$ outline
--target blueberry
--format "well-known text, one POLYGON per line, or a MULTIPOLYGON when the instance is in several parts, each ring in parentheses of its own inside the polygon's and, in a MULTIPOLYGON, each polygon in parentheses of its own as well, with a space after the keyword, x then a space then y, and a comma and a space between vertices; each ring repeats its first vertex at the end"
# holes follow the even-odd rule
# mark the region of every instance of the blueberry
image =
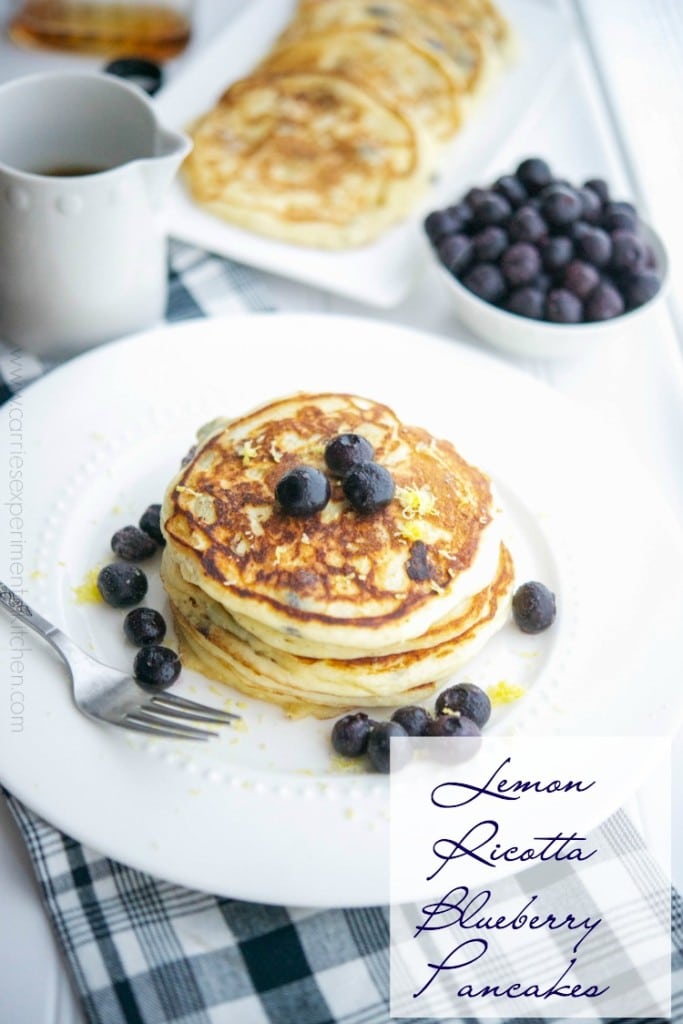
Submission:
POLYGON ((593 230, 593 226, 582 220, 578 220, 567 226, 565 230, 567 235, 577 244, 584 236, 593 230))
POLYGON ((606 231, 596 227, 583 232, 576 242, 576 251, 579 256, 597 267, 604 267, 609 263, 612 256, 612 240, 606 231))
POLYGON ((593 178, 588 180, 584 183, 584 187, 589 189, 595 193, 603 204, 609 202, 609 189, 607 184, 603 179, 597 178, 593 178))
POLYGON ((590 188, 585 186, 576 190, 581 203, 581 215, 582 219, 591 224, 597 224, 601 218, 602 212, 602 201, 596 192, 590 188))
POLYGON ((139 567, 126 563, 111 563, 103 568, 99 573, 97 579, 97 588, 105 602, 114 607, 131 607, 139 603, 145 597, 148 587, 148 582, 145 574, 139 567))
POLYGON ((538 633, 548 628, 554 620, 556 615, 556 604, 555 595, 542 583, 535 581, 531 581, 520 586, 513 595, 512 604, 513 617, 516 624, 521 631, 530 634, 538 633))
POLYGON ((492 225, 485 228, 473 235, 471 240, 474 259, 478 262, 496 262, 508 245, 508 235, 502 227, 492 225))
POLYGON ((473 249, 470 239, 461 232, 445 237, 438 245, 437 250, 440 262, 455 275, 460 274, 471 261, 473 249))
POLYGON ((581 260, 572 260, 565 269, 562 281, 563 287, 581 300, 585 300, 587 297, 600 282, 600 274, 595 267, 581 260))
POLYGON ((346 498, 355 510, 362 513, 372 513, 388 505, 394 497, 395 485, 392 476, 386 468, 374 462, 366 462, 355 465, 344 478, 342 486, 346 498))
POLYGON ((463 285, 483 300, 494 303, 500 301, 505 293, 505 282, 501 271, 495 264, 488 262, 482 262, 475 265, 464 274, 461 280, 463 285))
POLYGON ((559 235, 546 238, 541 241, 539 247, 542 263, 545 269, 553 273, 557 272, 566 266, 571 260, 574 254, 574 246, 572 240, 565 236, 559 235))
POLYGON ((489 720, 491 713, 491 703, 486 693, 478 686, 468 683, 461 683, 450 687, 443 691, 436 700, 435 711, 437 716, 450 712, 457 712, 474 722, 479 729, 483 728, 489 720))
POLYGON ((531 283, 532 288, 542 293, 544 297, 553 285, 553 279, 550 274, 542 272, 541 271, 531 283))
POLYGON ((516 172, 516 176, 530 194, 534 195, 552 182, 553 178, 549 165, 542 158, 528 158, 521 162, 517 168, 516 172))
POLYGON ((426 218, 424 222, 424 228, 427 235, 432 243, 436 244, 450 234, 454 233, 459 230, 461 223, 460 219, 454 215, 448 210, 438 210, 430 213, 426 218))
POLYGON ((509 312, 532 319, 541 320, 543 316, 545 303, 545 293, 537 287, 525 286, 512 291, 505 305, 505 309, 509 312))
POLYGON ((374 448, 366 438, 354 433, 344 433, 336 436, 325 446, 324 459, 328 469, 332 475, 342 477, 357 463, 371 461, 374 457, 374 448))
POLYGON ((583 315, 583 307, 580 299, 566 289, 558 288, 550 291, 547 295, 545 309, 545 318, 551 322, 560 323, 578 323, 582 321, 583 315))
POLYGON ((472 187, 465 195, 463 200, 473 214, 478 204, 481 200, 489 195, 489 190, 478 187, 472 187))
POLYGON ((541 269, 541 261, 538 249, 529 243, 523 242, 517 242, 509 247, 504 253, 500 261, 500 266, 506 280, 510 286, 515 287, 528 283, 534 279, 541 269))
POLYGON ((494 184, 493 189, 504 197, 514 209, 525 203, 528 197, 527 190, 519 179, 513 175, 506 175, 499 178, 494 184))
POLYGON ((612 235, 612 267, 620 272, 624 270, 636 273, 644 269, 646 256, 644 243, 634 232, 626 230, 617 230, 612 235))
MULTIPOLYGON (((391 721, 378 723, 371 732, 367 746, 367 753, 371 764, 377 771, 385 774, 390 771, 390 740, 392 736, 405 738, 408 734, 403 727, 396 722, 391 721)), ((394 769, 399 768, 401 764, 394 764, 394 769)))
POLYGON ((145 607, 139 607, 128 612, 123 621, 123 630, 125 635, 130 642, 138 646, 143 646, 149 644, 158 644, 162 642, 166 633, 166 624, 162 615, 154 609, 145 607))
POLYGON ((183 467, 187 466, 193 459, 198 449, 198 445, 195 444, 191 446, 187 453, 183 457, 180 464, 182 468, 183 467))
POLYGON ((406 706, 398 709, 391 715, 391 721, 400 725, 409 736, 425 736, 431 717, 425 709, 419 706, 406 706))
POLYGON ((157 544, 148 533, 133 525, 128 525, 117 531, 111 538, 111 548, 113 552, 126 561, 135 562, 150 558, 157 550, 157 544))
POLYGON ((505 196, 492 191, 479 198, 473 211, 473 217, 476 224, 483 227, 491 225, 498 225, 504 223, 512 212, 512 208, 505 196))
POLYGON ((624 301, 618 290, 610 284, 603 282, 596 287, 587 299, 585 307, 586 320, 591 321, 600 321, 610 319, 620 315, 624 312, 624 301))
POLYGON ((652 247, 646 243, 644 245, 644 267, 648 270, 657 270, 657 259, 654 251, 652 247))
POLYGON ((622 202, 610 202, 605 205, 603 212, 603 225, 607 231, 625 230, 633 232, 637 231, 638 221, 635 209, 631 204, 622 202))
POLYGON ((482 733, 474 721, 460 712, 440 714, 428 725, 427 736, 446 737, 479 737, 482 733))
POLYGON ((144 689, 164 689, 172 685, 177 679, 181 671, 181 662, 177 653, 169 648, 154 644, 141 647, 134 660, 133 671, 136 680, 144 689))
POLYGON ((644 272, 632 276, 627 283, 625 291, 626 302, 629 309, 633 309, 642 305, 651 299, 659 290, 661 283, 657 274, 650 272, 644 272))
POLYGON ((528 203, 516 210, 509 220, 506 226, 509 235, 512 240, 533 243, 537 242, 548 234, 548 227, 539 210, 528 203))
POLYGON ((159 546, 164 546, 166 542, 162 532, 160 522, 161 508, 161 504, 150 504, 139 520, 139 525, 140 529, 151 537, 159 546))
POLYGON ((335 722, 331 734, 331 742, 335 751, 343 757, 356 757, 366 753, 369 737, 375 724, 369 718, 363 711, 346 715, 335 722))
POLYGON ((310 466, 300 465, 290 470, 281 477, 276 486, 275 493, 277 500, 284 511, 290 514, 304 516, 320 511, 327 503, 330 497, 330 484, 324 473, 310 466))
POLYGON ((466 202, 463 201, 448 207, 446 211, 454 223, 457 223, 458 227, 455 230, 460 230, 468 225, 472 219, 472 211, 466 202))
POLYGON ((562 185, 555 185, 548 188, 544 193, 542 200, 541 209, 544 217, 548 223, 554 226, 563 226, 571 223, 581 218, 582 206, 580 198, 575 190, 562 185))

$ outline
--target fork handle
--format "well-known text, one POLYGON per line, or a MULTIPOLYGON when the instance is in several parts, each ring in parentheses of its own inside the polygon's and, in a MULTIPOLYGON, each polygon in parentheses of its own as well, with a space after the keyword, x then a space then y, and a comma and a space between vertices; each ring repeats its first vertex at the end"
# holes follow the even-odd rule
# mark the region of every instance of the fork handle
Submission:
POLYGON ((77 652, 81 653, 80 648, 58 628, 34 610, 17 594, 8 587, 4 582, 0 581, 0 604, 21 622, 29 627, 49 643, 58 653, 69 666, 69 657, 77 652))

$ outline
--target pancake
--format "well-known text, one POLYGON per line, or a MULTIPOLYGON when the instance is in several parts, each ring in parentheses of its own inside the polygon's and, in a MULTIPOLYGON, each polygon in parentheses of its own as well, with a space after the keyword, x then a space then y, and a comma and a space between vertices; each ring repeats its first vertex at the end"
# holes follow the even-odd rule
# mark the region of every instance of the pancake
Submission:
POLYGON ((388 406, 357 395, 327 393, 287 395, 233 419, 216 418, 199 431, 198 442, 166 489, 160 520, 167 543, 162 557, 162 581, 167 592, 185 664, 248 695, 283 706, 289 714, 326 717, 352 707, 377 707, 423 700, 477 652, 507 619, 513 586, 513 561, 502 539, 501 512, 487 475, 464 460, 451 443, 434 437, 424 429, 404 424, 388 406), (397 490, 387 506, 361 515, 345 499, 340 481, 331 477, 324 461, 325 444, 341 433, 358 433, 374 447, 373 459, 390 472, 397 490), (328 473, 331 498, 320 511, 301 517, 280 508, 275 496, 278 481, 293 467, 304 464, 328 473))
POLYGON ((264 70, 231 86, 215 108, 198 121, 193 130, 194 147, 183 168, 193 196, 212 211, 242 227, 288 241, 327 249, 365 244, 405 215, 425 186, 430 165, 414 124, 398 110, 351 81, 320 71, 270 73, 264 70))
POLYGON ((316 644, 375 651, 415 638, 461 606, 495 577, 501 538, 500 520, 488 477, 463 459, 450 443, 432 437, 425 429, 403 425, 390 408, 359 396, 327 393, 293 396, 276 401, 224 425, 219 423, 167 488, 162 511, 162 523, 170 554, 183 577, 233 614, 251 619, 270 629, 316 644), (321 513, 303 518, 282 513, 274 499, 276 484, 288 469, 302 463, 324 470, 324 446, 333 436, 347 432, 360 433, 375 447, 375 459, 392 472, 397 496, 386 508, 366 517, 354 511, 345 500, 339 481, 333 481, 331 499, 321 513))
POLYGON ((328 37, 355 27, 383 33, 386 38, 400 38, 437 61, 458 92, 471 92, 476 86, 482 72, 487 53, 487 40, 475 30, 448 21, 440 11, 429 13, 424 6, 405 0, 385 0, 379 4, 354 0, 313 0, 300 5, 298 16, 287 27, 276 43, 275 50, 303 38, 328 37))
POLYGON ((428 50, 381 27, 359 25, 317 35, 306 34, 303 38, 278 46, 263 64, 264 69, 277 72, 295 70, 331 72, 353 82, 391 104, 396 104, 438 139, 449 138, 460 125, 461 110, 458 92, 442 65, 428 50))
POLYGON ((512 560, 506 548, 501 545, 497 570, 493 582, 472 598, 464 611, 420 638, 420 646, 397 653, 369 655, 358 658, 303 658, 270 646, 246 631, 220 606, 204 597, 197 588, 183 580, 170 558, 164 555, 162 578, 172 601, 175 626, 180 639, 185 662, 191 667, 219 681, 228 683, 250 696, 263 697, 296 713, 302 708, 318 717, 325 717, 354 706, 374 707, 425 699, 479 650, 507 617, 513 577, 512 560))

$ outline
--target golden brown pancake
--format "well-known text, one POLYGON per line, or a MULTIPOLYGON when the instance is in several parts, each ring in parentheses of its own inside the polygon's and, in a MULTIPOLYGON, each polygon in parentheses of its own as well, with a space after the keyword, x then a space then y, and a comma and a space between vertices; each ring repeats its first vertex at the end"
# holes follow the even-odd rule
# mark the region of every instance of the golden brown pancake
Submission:
POLYGON ((302 708, 318 717, 326 717, 355 706, 383 706, 425 699, 479 650, 507 616, 513 579, 512 560, 506 548, 501 545, 497 572, 491 584, 473 597, 466 609, 418 639, 419 646, 396 653, 382 653, 353 658, 304 658, 269 646, 257 637, 243 630, 225 610, 206 598, 198 588, 183 581, 169 557, 164 554, 163 579, 172 601, 175 627, 180 639, 186 664, 210 677, 232 685, 246 694, 280 704, 296 714, 302 708))
POLYGON ((427 168, 415 125, 398 109, 349 80, 321 71, 260 72, 233 85, 193 130, 194 146, 184 168, 193 196, 212 210, 239 225, 290 241, 327 248, 364 244, 404 215, 425 185, 427 168))
POLYGON ((427 49, 382 28, 359 25, 316 35, 307 34, 292 42, 278 46, 262 65, 267 70, 278 72, 295 70, 331 72, 353 82, 392 105, 398 105, 401 110, 407 111, 439 139, 449 138, 460 125, 461 109, 458 91, 440 62, 427 49))
POLYGON ((468 464, 449 442, 435 439, 423 429, 404 425, 388 407, 350 394, 293 395, 233 421, 208 439, 168 488, 163 509, 163 528, 184 576, 228 609, 280 630, 295 630, 310 641, 373 649, 399 642, 421 634, 494 578, 500 535, 488 476, 468 464), (376 459, 393 474, 397 495, 389 506, 367 517, 355 512, 344 498, 340 482, 332 481, 332 498, 320 514, 304 517, 287 515, 273 498, 278 481, 290 468, 302 463, 324 470, 324 446, 335 434, 359 433, 374 445, 376 459))

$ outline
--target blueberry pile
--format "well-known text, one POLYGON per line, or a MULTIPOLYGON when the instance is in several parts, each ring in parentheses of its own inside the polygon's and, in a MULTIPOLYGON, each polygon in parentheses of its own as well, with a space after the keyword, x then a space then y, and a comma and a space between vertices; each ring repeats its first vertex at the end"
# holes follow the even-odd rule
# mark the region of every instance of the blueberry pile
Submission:
POLYGON ((180 659, 175 651, 161 644, 166 634, 166 622, 159 611, 146 607, 137 607, 147 594, 148 580, 143 570, 133 563, 147 559, 154 555, 165 542, 160 525, 161 505, 153 504, 147 508, 140 519, 138 526, 128 525, 115 532, 111 539, 111 549, 122 561, 110 563, 101 569, 97 578, 97 588, 104 601, 112 607, 121 609, 130 608, 123 621, 123 632, 129 641, 140 648, 134 660, 133 673, 140 686, 149 690, 165 689, 178 679, 181 669, 180 659))
MULTIPOLYGON (((387 469, 374 461, 374 449, 368 440, 354 433, 339 434, 327 443, 324 454, 325 464, 330 475, 340 479, 343 492, 350 505, 359 513, 370 514, 388 505, 395 493, 394 481, 387 469)), ((275 489, 275 496, 282 510, 290 515, 307 516, 322 510, 330 499, 331 493, 330 483, 324 472, 307 465, 300 465, 291 469, 280 478, 275 489)))
POLYGON ((442 264, 472 293, 503 310, 532 319, 567 324, 609 320, 644 304, 656 294, 661 284, 655 254, 642 237, 636 210, 631 203, 613 200, 603 179, 589 179, 580 188, 554 177, 546 161, 536 157, 522 161, 513 175, 502 176, 488 189, 472 187, 459 203, 428 214, 424 228, 442 264))
POLYGON ((342 756, 350 758, 366 756, 371 766, 378 772, 388 773, 390 769, 390 740, 392 736, 479 737, 491 714, 491 705, 487 694, 474 684, 462 683, 450 687, 442 692, 436 700, 434 716, 421 706, 407 706, 397 709, 388 722, 376 722, 363 712, 356 712, 344 716, 335 722, 331 735, 332 748, 342 756))

